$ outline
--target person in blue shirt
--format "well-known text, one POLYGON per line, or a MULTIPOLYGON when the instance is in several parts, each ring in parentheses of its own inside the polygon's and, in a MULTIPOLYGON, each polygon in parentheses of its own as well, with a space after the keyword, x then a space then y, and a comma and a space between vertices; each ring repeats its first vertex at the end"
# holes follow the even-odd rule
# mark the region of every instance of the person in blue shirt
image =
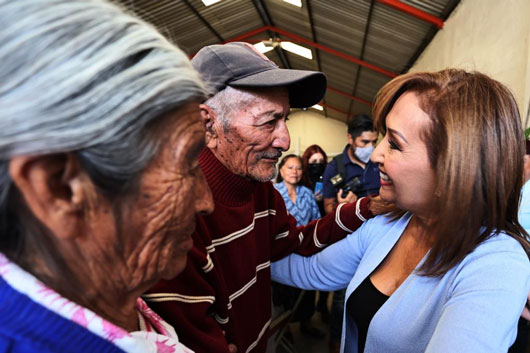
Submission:
MULTIPOLYGON (((301 182, 303 174, 302 159, 298 156, 294 154, 288 154, 280 162, 278 166, 279 171, 274 186, 280 193, 285 202, 287 210, 297 221, 297 226, 302 226, 307 224, 314 220, 320 219, 321 215, 312 190, 307 187, 303 186, 301 182)), ((320 330, 311 324, 311 318, 315 311, 315 305, 316 291, 305 291, 298 307, 293 316, 293 320, 300 321, 300 329, 302 333, 307 334, 316 338, 323 338, 325 334, 320 330)), ((300 294, 300 290, 273 282, 273 297, 275 305, 280 303, 286 307, 289 308, 300 294)))
POLYGON ((377 141, 378 135, 374 129, 373 120, 371 116, 364 114, 359 114, 348 122, 348 144, 344 149, 342 154, 334 158, 326 167, 323 177, 323 188, 324 206, 326 214, 331 212, 338 203, 345 202, 352 202, 358 198, 369 195, 377 194, 380 186, 379 179, 379 171, 377 165, 370 161, 370 156, 373 151, 377 141), (359 182, 359 188, 354 192, 348 193, 346 197, 341 196, 342 192, 337 189, 332 183, 332 178, 338 174, 342 174, 343 184, 347 184, 357 177, 359 182))
POLYGON ((470 352, 492 353, 507 352, 516 337, 518 319, 525 305, 530 287, 530 263, 526 252, 530 249, 528 235, 518 221, 518 202, 523 181, 523 133, 517 104, 512 94, 505 86, 483 74, 448 68, 444 71, 412 73, 399 76, 388 83, 380 90, 373 108, 377 128, 384 136, 370 158, 379 165, 381 184, 379 196, 385 201, 393 203, 401 210, 373 218, 352 234, 311 257, 291 255, 271 265, 272 279, 306 289, 330 290, 347 287, 341 343, 341 351, 351 353, 364 352, 423 353, 470 352))
POLYGON ((303 226, 314 220, 320 219, 321 217, 315 198, 311 190, 300 183, 302 178, 303 171, 302 166, 302 161, 300 157, 293 154, 288 154, 280 162, 278 166, 279 172, 276 181, 275 187, 280 193, 285 201, 287 210, 297 221, 297 226, 303 226))

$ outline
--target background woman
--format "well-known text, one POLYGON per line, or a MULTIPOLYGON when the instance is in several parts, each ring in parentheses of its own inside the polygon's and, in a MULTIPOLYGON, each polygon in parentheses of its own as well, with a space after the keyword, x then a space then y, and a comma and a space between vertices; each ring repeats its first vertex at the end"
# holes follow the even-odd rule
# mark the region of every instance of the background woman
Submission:
MULTIPOLYGON (((275 187, 281 194, 285 202, 287 210, 297 221, 297 226, 305 225, 314 220, 320 219, 321 215, 318 209, 312 190, 302 185, 301 181, 303 177, 302 160, 298 155, 291 154, 285 156, 278 165, 279 173, 276 179, 275 187)), ((301 332, 312 336, 316 338, 323 338, 325 334, 317 328, 312 325, 311 320, 315 310, 315 305, 316 291, 306 291, 303 296, 299 305, 293 316, 294 320, 300 321, 300 328, 301 332)), ((301 290, 273 283, 273 295, 276 303, 281 303, 288 307, 293 305, 301 290)))
POLYGON ((93 0, 80 1, 60 0, 46 1, 0 1, 0 62, 0 274, 0 332, 0 352, 184 352, 173 329, 148 308, 139 296, 161 278, 171 279, 185 268, 187 253, 191 247, 196 212, 212 212, 212 199, 204 178, 197 166, 197 157, 204 143, 204 129, 199 117, 198 103, 205 98, 203 86, 184 53, 169 43, 151 27, 103 1, 93 0))
POLYGON ((300 183, 303 173, 301 157, 293 154, 285 156, 278 165, 279 173, 276 179, 275 187, 283 197, 287 207, 287 211, 297 219, 297 226, 305 225, 312 221, 320 218, 321 216, 311 190, 300 183))
POLYGON ((327 164, 327 155, 321 147, 317 145, 310 145, 304 152, 301 158, 303 172, 301 181, 304 186, 312 190, 321 214, 325 214, 323 206, 322 181, 322 176, 327 164))
POLYGON ((530 265, 525 251, 528 247, 527 235, 517 220, 517 206, 522 184, 523 150, 521 124, 515 99, 504 86, 482 74, 453 70, 447 70, 435 73, 412 73, 395 78, 381 90, 374 106, 376 125, 384 136, 371 158, 380 165, 381 179, 380 195, 383 200, 393 202, 404 211, 371 219, 356 232, 311 258, 293 255, 274 264, 272 271, 275 280, 311 289, 335 289, 347 285, 342 352, 506 352, 515 338, 517 323, 530 288, 530 265))

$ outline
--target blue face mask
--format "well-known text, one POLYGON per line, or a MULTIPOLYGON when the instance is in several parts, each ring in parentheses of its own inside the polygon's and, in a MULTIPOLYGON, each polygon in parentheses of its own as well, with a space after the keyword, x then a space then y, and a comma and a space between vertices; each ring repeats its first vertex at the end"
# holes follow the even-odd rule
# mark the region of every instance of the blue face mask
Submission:
POLYGON ((367 163, 370 159, 370 157, 372 153, 374 150, 374 146, 372 145, 373 146, 361 147, 356 147, 355 152, 354 152, 356 157, 364 163, 367 163))

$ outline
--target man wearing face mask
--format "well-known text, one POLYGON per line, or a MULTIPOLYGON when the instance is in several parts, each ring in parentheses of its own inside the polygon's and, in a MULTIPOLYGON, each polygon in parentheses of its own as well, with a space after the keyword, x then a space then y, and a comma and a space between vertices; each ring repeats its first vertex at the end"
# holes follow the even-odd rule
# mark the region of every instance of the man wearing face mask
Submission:
POLYGON ((358 114, 348 122, 348 144, 341 155, 336 156, 326 167, 323 177, 323 186, 324 206, 326 214, 331 212, 338 203, 355 201, 357 198, 378 193, 380 185, 379 171, 378 166, 370 161, 370 156, 375 146, 378 136, 376 131, 374 131, 373 120, 371 116, 364 114, 358 114), (333 185, 332 180, 336 180, 336 175, 340 175, 343 181, 333 185), (343 193, 343 189, 349 189, 349 192, 343 193))

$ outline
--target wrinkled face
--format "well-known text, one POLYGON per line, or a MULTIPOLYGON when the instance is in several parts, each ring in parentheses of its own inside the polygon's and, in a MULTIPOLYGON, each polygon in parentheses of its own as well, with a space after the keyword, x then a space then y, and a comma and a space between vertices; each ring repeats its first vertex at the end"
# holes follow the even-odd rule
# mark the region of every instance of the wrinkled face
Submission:
POLYGON ((431 208, 435 187, 435 174, 430 164, 426 145, 420 135, 430 125, 430 117, 420 108, 418 96, 412 92, 403 94, 396 102, 386 118, 387 131, 383 139, 376 148, 372 155, 372 161, 379 164, 381 180, 380 195, 383 200, 393 202, 400 208, 416 213, 428 212, 431 208))
POLYGON ((308 160, 308 163, 311 164, 320 164, 324 163, 324 156, 320 153, 317 152, 317 153, 312 154, 308 160))
POLYGON ((281 156, 281 152, 289 149, 290 139, 286 124, 287 116, 289 112, 289 99, 287 90, 283 88, 275 88, 251 93, 254 98, 250 104, 230 114, 228 130, 221 127, 217 127, 217 148, 214 152, 217 158, 233 173, 244 177, 250 180, 263 181, 268 181, 276 177, 276 164, 281 156))
POLYGON ((213 211, 213 200, 207 184, 198 164, 198 156, 204 145, 204 126, 200 119, 198 102, 189 103, 160 121, 153 131, 159 139, 160 145, 158 152, 142 173, 139 183, 139 190, 132 200, 127 200, 121 206, 122 211, 121 222, 118 233, 122 239, 124 256, 131 273, 131 282, 136 284, 153 280, 173 278, 185 268, 188 250, 194 245, 191 236, 195 229, 195 216, 199 213, 209 213, 213 211))
POLYGON ((302 176, 302 166, 298 158, 292 157, 293 158, 288 158, 280 169, 280 173, 285 183, 293 185, 297 185, 300 181, 302 176))
POLYGON ((354 138, 349 134, 348 135, 348 142, 353 152, 354 152, 357 147, 364 147, 375 146, 377 142, 378 135, 376 131, 363 131, 362 134, 354 138))

